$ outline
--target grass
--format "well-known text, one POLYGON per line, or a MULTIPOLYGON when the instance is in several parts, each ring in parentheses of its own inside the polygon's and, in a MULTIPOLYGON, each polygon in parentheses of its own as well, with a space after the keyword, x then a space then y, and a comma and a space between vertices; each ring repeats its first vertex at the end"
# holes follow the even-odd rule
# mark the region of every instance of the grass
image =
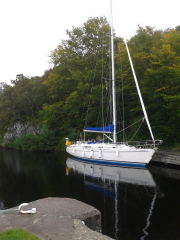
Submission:
POLYGON ((14 228, 16 229, 11 229, 4 231, 0 233, 0 240, 38 240, 40 239, 36 236, 28 232, 27 232, 20 228, 14 228))

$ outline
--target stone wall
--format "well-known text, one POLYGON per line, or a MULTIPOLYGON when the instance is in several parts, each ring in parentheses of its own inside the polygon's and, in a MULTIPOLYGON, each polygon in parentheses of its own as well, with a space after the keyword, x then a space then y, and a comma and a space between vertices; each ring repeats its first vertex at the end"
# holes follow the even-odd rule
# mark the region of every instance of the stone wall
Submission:
POLYGON ((180 165, 180 152, 171 151, 159 150, 153 155, 151 162, 155 161, 154 162, 164 163, 165 165, 169 164, 180 165))

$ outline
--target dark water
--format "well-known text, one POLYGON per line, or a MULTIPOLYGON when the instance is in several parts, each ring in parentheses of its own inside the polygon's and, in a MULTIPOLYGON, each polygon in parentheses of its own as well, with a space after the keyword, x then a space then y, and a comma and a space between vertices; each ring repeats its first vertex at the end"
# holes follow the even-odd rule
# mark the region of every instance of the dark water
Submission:
POLYGON ((180 170, 162 168, 162 167, 149 166, 144 170, 115 167, 105 167, 103 166, 83 164, 70 159, 67 154, 51 153, 39 153, 23 152, 12 150, 0 149, 0 209, 8 208, 20 205, 21 203, 28 202, 47 197, 64 197, 76 199, 91 205, 99 209, 102 214, 102 233, 116 239, 125 240, 139 239, 172 240, 180 239, 180 170))

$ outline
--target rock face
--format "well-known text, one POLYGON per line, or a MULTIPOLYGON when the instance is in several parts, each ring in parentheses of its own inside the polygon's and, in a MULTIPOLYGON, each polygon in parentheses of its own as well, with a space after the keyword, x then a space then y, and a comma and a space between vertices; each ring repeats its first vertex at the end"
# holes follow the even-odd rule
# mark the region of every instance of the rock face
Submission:
POLYGON ((36 133, 36 134, 40 132, 41 131, 38 131, 36 127, 31 122, 27 122, 26 124, 21 123, 23 122, 17 121, 19 122, 15 123, 13 127, 9 127, 8 130, 8 131, 4 136, 4 140, 7 141, 8 141, 14 138, 16 139, 17 138, 22 134, 24 133, 27 134, 32 133, 36 133))

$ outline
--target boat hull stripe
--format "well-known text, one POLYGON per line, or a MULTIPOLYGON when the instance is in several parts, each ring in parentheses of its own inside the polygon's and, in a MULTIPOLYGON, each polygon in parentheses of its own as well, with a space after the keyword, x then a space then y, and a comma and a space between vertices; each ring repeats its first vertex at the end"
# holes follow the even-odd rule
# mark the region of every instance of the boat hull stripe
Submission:
POLYGON ((97 164, 110 165, 117 166, 132 167, 145 168, 145 165, 147 164, 141 163, 133 163, 114 161, 100 160, 92 159, 82 158, 74 156, 72 156, 70 157, 81 161, 86 162, 97 164))

